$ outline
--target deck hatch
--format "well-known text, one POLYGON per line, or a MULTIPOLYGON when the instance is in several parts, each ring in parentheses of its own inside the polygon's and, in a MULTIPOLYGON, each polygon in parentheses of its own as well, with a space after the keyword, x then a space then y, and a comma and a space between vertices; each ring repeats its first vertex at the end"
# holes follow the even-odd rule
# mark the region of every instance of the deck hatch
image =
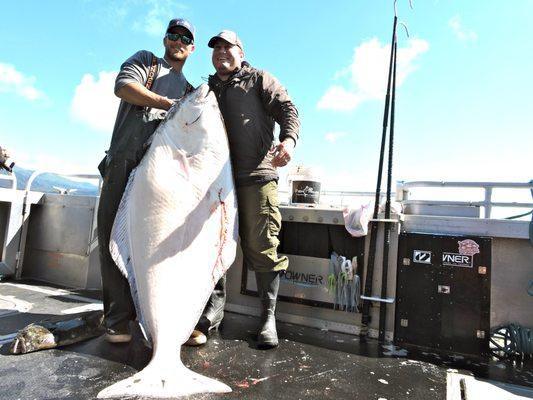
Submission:
POLYGON ((395 342, 400 345, 407 344, 467 354, 486 354, 488 350, 488 335, 483 334, 490 331, 490 289, 491 267, 491 238, 468 236, 454 236, 411 233, 401 233, 399 239, 397 281, 397 305, 395 319, 395 342))

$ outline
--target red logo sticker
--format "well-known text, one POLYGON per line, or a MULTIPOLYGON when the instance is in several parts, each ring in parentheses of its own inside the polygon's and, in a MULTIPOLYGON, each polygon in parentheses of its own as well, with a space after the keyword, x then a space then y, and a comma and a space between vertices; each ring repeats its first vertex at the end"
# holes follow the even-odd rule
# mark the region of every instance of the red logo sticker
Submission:
POLYGON ((479 245, 474 241, 470 239, 467 239, 462 241, 458 241, 459 248, 458 246, 458 248, 459 254, 472 256, 481 252, 479 250, 479 245))

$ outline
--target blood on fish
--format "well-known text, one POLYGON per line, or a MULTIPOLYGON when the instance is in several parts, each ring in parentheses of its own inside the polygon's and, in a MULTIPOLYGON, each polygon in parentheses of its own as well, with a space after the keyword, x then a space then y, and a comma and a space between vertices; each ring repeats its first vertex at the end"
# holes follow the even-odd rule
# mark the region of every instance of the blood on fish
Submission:
POLYGON ((222 188, 218 191, 219 203, 219 207, 221 211, 221 227, 219 235, 219 248, 217 258, 214 265, 212 275, 213 280, 216 281, 216 276, 220 276, 215 272, 223 266, 222 257, 223 250, 227 240, 228 226, 228 215, 225 202, 222 199, 222 188))

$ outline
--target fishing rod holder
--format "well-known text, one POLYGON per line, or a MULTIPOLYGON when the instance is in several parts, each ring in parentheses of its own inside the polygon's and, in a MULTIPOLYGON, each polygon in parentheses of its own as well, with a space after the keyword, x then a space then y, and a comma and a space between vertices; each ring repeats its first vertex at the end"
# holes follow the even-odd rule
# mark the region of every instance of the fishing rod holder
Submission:
POLYGON ((361 299, 369 301, 378 302, 383 303, 392 304, 395 302, 395 298, 383 298, 377 297, 360 295, 361 299))
POLYGON ((393 219, 379 218, 374 219, 372 218, 368 220, 371 222, 376 222, 393 223, 400 223, 403 219, 404 218, 400 217, 397 219, 393 219))

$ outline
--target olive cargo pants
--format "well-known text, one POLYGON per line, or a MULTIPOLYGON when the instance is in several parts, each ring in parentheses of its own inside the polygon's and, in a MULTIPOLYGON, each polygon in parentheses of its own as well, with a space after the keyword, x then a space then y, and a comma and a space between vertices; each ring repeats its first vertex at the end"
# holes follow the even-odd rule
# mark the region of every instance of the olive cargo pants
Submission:
MULTIPOLYGON (((278 186, 276 180, 270 182, 243 186, 236 188, 238 205, 239 231, 243 256, 243 267, 260 273, 286 270, 288 266, 288 258, 284 256, 280 257, 277 252, 279 241, 278 236, 281 226, 281 217, 277 190, 278 186)), ((225 281, 225 275, 217 283, 205 308, 199 323, 196 328, 206 334, 208 330, 217 326, 222 317, 226 298, 225 281)))
POLYGON ((239 231, 244 259, 244 266, 253 271, 266 272, 286 270, 288 266, 288 258, 284 256, 280 257, 277 252, 279 241, 278 237, 281 227, 281 214, 279 210, 279 203, 277 190, 278 186, 276 181, 237 187, 239 225, 239 231))

